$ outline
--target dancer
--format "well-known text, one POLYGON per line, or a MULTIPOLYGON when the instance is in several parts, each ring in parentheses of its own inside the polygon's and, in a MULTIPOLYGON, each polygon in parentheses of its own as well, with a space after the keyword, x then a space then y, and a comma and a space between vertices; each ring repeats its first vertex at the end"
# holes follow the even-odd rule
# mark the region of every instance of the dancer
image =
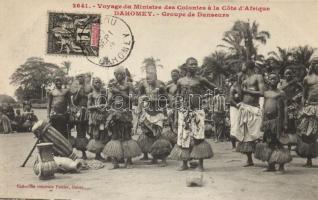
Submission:
POLYGON ((317 142, 318 130, 318 58, 315 58, 311 63, 308 74, 305 78, 303 86, 304 86, 302 103, 303 103, 302 119, 300 124, 298 133, 301 138, 298 143, 296 151, 298 155, 302 157, 307 158, 307 161, 304 167, 311 167, 313 166, 312 162, 312 158, 316 158, 318 154, 318 146, 317 142))
POLYGON ((268 167, 266 171, 276 171, 275 165, 279 163, 279 170, 282 174, 284 171, 284 165, 292 160, 289 150, 285 149, 280 141, 283 136, 284 132, 287 128, 287 114, 286 97, 285 93, 281 90, 276 88, 279 81, 279 75, 272 73, 267 76, 268 78, 269 90, 264 92, 264 114, 262 128, 264 132, 263 143, 256 144, 255 157, 263 161, 268 161, 268 167))
POLYGON ((185 77, 179 79, 177 84, 178 106, 178 138, 177 143, 171 152, 170 157, 173 159, 182 161, 182 165, 178 170, 188 170, 188 161, 191 159, 199 159, 198 171, 204 171, 203 160, 210 158, 213 156, 212 148, 210 144, 203 139, 205 138, 204 133, 205 125, 204 127, 205 113, 201 105, 201 96, 207 88, 212 89, 216 88, 216 86, 208 81, 204 78, 197 76, 198 64, 197 60, 191 57, 186 60, 186 64, 187 74, 185 77))
POLYGON ((167 114, 168 118, 169 126, 170 129, 164 129, 163 133, 163 137, 164 137, 170 141, 173 146, 177 143, 177 111, 175 108, 175 98, 177 90, 177 81, 178 81, 180 77, 180 73, 179 70, 175 69, 171 71, 171 81, 169 81, 166 87, 166 89, 169 99, 169 105, 167 109, 167 114))
POLYGON ((140 98, 141 100, 140 105, 145 107, 140 109, 141 113, 140 122, 142 133, 139 137, 137 141, 142 150, 144 154, 143 160, 148 160, 148 153, 152 154, 153 160, 152 158, 151 164, 157 164, 158 159, 162 160, 159 166, 166 166, 166 157, 169 155, 172 148, 171 144, 166 138, 162 137, 163 123, 165 117, 164 114, 164 110, 168 101, 165 89, 165 85, 161 81, 157 80, 156 67, 156 63, 152 63, 146 66, 146 79, 141 82, 139 90, 140 92, 140 98))
POLYGON ((262 115, 259 103, 259 98, 263 96, 264 92, 264 81, 262 75, 258 74, 254 71, 255 66, 253 62, 249 61, 242 65, 242 73, 239 78, 239 83, 240 87, 239 94, 242 94, 242 102, 238 105, 239 107, 237 125, 237 129, 234 133, 239 142, 236 149, 239 152, 247 155, 247 163, 244 167, 254 166, 252 155, 255 149, 255 141, 261 138, 262 134, 260 130, 262 119, 261 117, 262 115))
POLYGON ((102 87, 102 81, 97 77, 93 79, 93 91, 88 96, 87 106, 88 110, 88 115, 89 133, 92 137, 87 146, 87 150, 95 154, 95 160, 106 161, 101 155, 101 151, 102 152, 105 145, 109 140, 108 134, 105 128, 106 114, 106 104, 107 100, 106 91, 102 87))
POLYGON ((240 101, 241 103, 241 98, 239 94, 239 91, 238 78, 236 74, 232 79, 233 83, 230 89, 230 129, 230 134, 232 146, 233 149, 236 148, 236 143, 235 132, 237 129, 238 111, 240 101))
POLYGON ((225 98, 222 90, 215 89, 214 92, 215 95, 212 99, 213 119, 215 127, 216 140, 214 141, 218 142, 221 140, 225 139, 225 116, 226 112, 225 114, 225 98))
POLYGON ((295 138, 296 134, 297 127, 296 122, 298 119, 298 115, 300 108, 300 102, 302 94, 302 86, 298 81, 293 72, 291 69, 287 68, 284 73, 284 80, 279 83, 278 88, 284 91, 286 96, 288 113, 288 124, 287 128, 286 133, 291 134, 290 137, 294 139, 293 141, 288 140, 288 147, 290 151, 291 149, 291 145, 293 144, 297 144, 294 142, 297 142, 295 138))
POLYGON ((132 139, 132 130, 133 126, 132 122, 133 118, 131 110, 131 95, 133 91, 133 86, 130 82, 126 81, 126 72, 123 67, 119 67, 114 71, 114 75, 116 79, 112 81, 109 85, 109 104, 111 108, 108 114, 106 122, 106 127, 109 132, 111 136, 111 140, 107 143, 102 153, 112 158, 113 165, 111 169, 115 169, 119 168, 119 162, 121 159, 125 159, 125 168, 132 168, 132 158, 139 156, 141 154, 141 150, 136 141, 132 139))
POLYGON ((80 74, 76 76, 79 84, 79 87, 77 91, 73 97, 73 103, 77 108, 75 123, 76 131, 77 133, 75 141, 75 148, 82 152, 82 158, 85 159, 87 158, 86 152, 86 148, 88 144, 88 140, 86 137, 88 130, 88 120, 87 113, 88 97, 89 93, 91 93, 93 89, 90 85, 85 84, 85 74, 80 74))

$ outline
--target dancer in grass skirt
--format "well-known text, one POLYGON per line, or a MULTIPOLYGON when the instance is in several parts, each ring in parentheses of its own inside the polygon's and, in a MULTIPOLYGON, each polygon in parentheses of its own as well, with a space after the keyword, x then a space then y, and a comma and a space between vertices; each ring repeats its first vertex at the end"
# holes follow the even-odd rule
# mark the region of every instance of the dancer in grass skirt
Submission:
POLYGON ((103 154, 104 154, 112 158, 113 166, 111 169, 115 169, 119 168, 119 161, 124 158, 125 161, 125 168, 132 168, 132 158, 139 156, 141 154, 141 150, 139 146, 136 141, 132 139, 132 131, 133 123, 132 125, 133 116, 131 110, 131 94, 133 91, 133 86, 130 82, 126 81, 126 70, 122 67, 118 67, 114 73, 116 80, 113 80, 109 85, 109 104, 112 109, 108 112, 108 116, 106 122, 106 127, 109 132, 111 136, 111 140, 108 142, 103 150, 103 154))
POLYGON ((101 155, 102 150, 103 151, 105 144, 109 141, 109 137, 105 127, 106 117, 106 104, 107 100, 106 91, 102 87, 102 81, 98 78, 93 78, 93 92, 88 95, 88 99, 87 106, 89 111, 88 114, 89 132, 92 137, 89 142, 87 146, 87 150, 95 154, 95 159, 97 160, 106 161, 101 155))
POLYGON ((76 129, 77 134, 75 140, 74 145, 76 149, 81 151, 82 153, 82 158, 85 159, 87 158, 86 153, 86 148, 89 142, 86 136, 88 132, 88 113, 87 108, 88 96, 93 90, 92 86, 90 85, 86 85, 85 82, 85 74, 80 74, 76 76, 79 84, 79 87, 73 97, 73 103, 75 106, 74 113, 73 114, 74 118, 74 122, 76 129))
POLYGON ((268 81, 270 89, 264 92, 264 114, 262 128, 264 132, 263 141, 265 143, 260 143, 256 145, 255 154, 255 158, 268 162, 268 167, 266 171, 276 171, 275 165, 278 164, 279 166, 279 170, 282 174, 284 171, 284 165, 292 160, 289 150, 284 148, 284 147, 280 140, 284 137, 284 128, 286 131, 288 125, 286 101, 286 97, 285 93, 281 90, 276 88, 279 81, 279 76, 276 74, 268 74, 268 81))
POLYGON ((236 151, 246 155, 247 157, 247 162, 244 167, 254 166, 252 155, 255 150, 255 142, 260 139, 263 135, 260 129, 262 122, 262 111, 260 108, 260 97, 262 97, 264 92, 264 81, 263 76, 255 72, 255 64, 251 61, 248 62, 243 64, 242 67, 242 72, 239 76, 239 92, 242 96, 242 102, 238 104, 238 113, 236 129, 233 133, 239 142, 236 147, 236 151))
POLYGON ((301 122, 298 128, 298 133, 300 137, 296 150, 297 154, 302 157, 308 159, 304 167, 313 167, 312 159, 317 157, 318 153, 318 145, 317 141, 318 133, 318 58, 315 58, 310 65, 308 75, 305 77, 303 87, 304 85, 303 97, 302 101, 304 106, 302 112, 301 118, 301 122))
POLYGON ((182 161, 182 164, 179 170, 188 170, 188 161, 191 159, 195 159, 199 160, 198 170, 203 171, 204 169, 203 164, 203 160, 206 159, 211 158, 213 155, 212 147, 205 139, 204 131, 205 127, 205 113, 201 106, 202 104, 200 96, 204 92, 206 88, 213 89, 217 87, 204 78, 196 75, 198 68, 198 61, 194 58, 188 58, 186 62, 187 75, 184 77, 179 79, 177 83, 177 95, 183 98, 183 101, 178 102, 177 105, 184 105, 179 107, 178 114, 178 136, 177 143, 171 152, 170 157, 173 159, 182 161))

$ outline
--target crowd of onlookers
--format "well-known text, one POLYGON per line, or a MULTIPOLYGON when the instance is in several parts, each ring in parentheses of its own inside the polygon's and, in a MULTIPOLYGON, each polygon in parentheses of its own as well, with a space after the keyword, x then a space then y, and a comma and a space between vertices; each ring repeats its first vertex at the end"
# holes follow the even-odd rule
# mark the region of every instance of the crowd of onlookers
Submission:
POLYGON ((30 132, 34 123, 38 121, 37 117, 32 109, 32 105, 30 101, 24 101, 22 105, 22 111, 21 113, 21 109, 14 109, 12 105, 9 103, 2 103, 0 107, 0 134, 8 134, 14 132, 30 132))

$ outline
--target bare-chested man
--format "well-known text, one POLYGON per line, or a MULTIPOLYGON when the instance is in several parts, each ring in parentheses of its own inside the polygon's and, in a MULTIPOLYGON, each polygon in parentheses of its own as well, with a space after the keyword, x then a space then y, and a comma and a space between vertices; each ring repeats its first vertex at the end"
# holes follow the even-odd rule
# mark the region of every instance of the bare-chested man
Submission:
POLYGON ((266 171, 276 171, 275 164, 279 164, 279 171, 283 173, 284 171, 284 164, 290 162, 292 158, 289 150, 285 149, 280 141, 284 134, 284 132, 287 128, 287 115, 286 96, 284 91, 277 89, 277 85, 279 81, 279 75, 272 73, 267 76, 268 78, 269 90, 264 92, 264 108, 263 110, 264 114, 262 128, 264 135, 263 140, 265 144, 257 144, 255 157, 264 161, 268 161, 268 167, 266 171))
POLYGON ((185 77, 179 79, 177 83, 177 97, 176 101, 178 101, 178 136, 177 145, 175 145, 170 155, 172 159, 180 160, 183 162, 179 170, 188 170, 188 161, 191 159, 199 159, 198 171, 203 171, 203 160, 213 157, 212 146, 205 140, 204 129, 205 113, 202 107, 202 96, 206 90, 206 88, 213 89, 217 87, 208 81, 204 78, 196 75, 198 69, 198 61, 194 58, 191 57, 186 60, 186 64, 187 74, 185 77))
POLYGON ((88 107, 88 118, 89 130, 88 128, 89 133, 92 137, 87 146, 87 150, 95 154, 95 160, 106 161, 101 155, 102 150, 104 149, 105 145, 109 140, 108 134, 105 127, 106 117, 106 109, 107 97, 106 90, 102 86, 102 81, 96 76, 93 80, 93 90, 88 96, 87 109, 88 107))
POLYGON ((172 108, 176 107, 174 106, 175 98, 177 91, 177 81, 178 81, 180 77, 180 73, 179 70, 175 69, 171 71, 171 81, 168 82, 166 88, 169 99, 169 107, 167 110, 168 118, 170 129, 170 131, 167 131, 163 132, 163 134, 172 144, 172 145, 176 144, 177 140, 177 110, 172 108))
MULTIPOLYGON (((297 127, 296 123, 297 117, 298 119, 298 114, 300 107, 300 102, 302 94, 302 85, 298 82, 298 78, 296 78, 294 73, 291 69, 287 68, 284 73, 284 79, 278 84, 278 88, 284 91, 286 96, 288 112, 288 124, 287 128, 286 133, 291 134, 296 134, 297 127)), ((289 141, 288 148, 291 149, 291 144, 289 141)))
POLYGON ((312 158, 317 157, 318 151, 317 143, 318 129, 318 57, 312 61, 309 70, 308 75, 305 77, 303 87, 304 87, 302 103, 304 104, 302 115, 302 120, 299 126, 299 135, 301 136, 301 140, 298 145, 296 151, 301 157, 307 158, 307 162, 305 167, 312 167, 312 158))
POLYGON ((142 132, 138 139, 138 143, 142 150, 144 154, 143 160, 147 160, 149 152, 153 158, 150 164, 158 164, 157 160, 160 159, 162 162, 158 165, 162 167, 166 166, 166 159, 170 152, 172 148, 171 144, 166 138, 162 137, 163 123, 165 117, 164 114, 164 110, 168 101, 167 97, 164 83, 156 78, 157 77, 155 67, 157 66, 149 65, 146 74, 146 79, 140 83, 139 94, 142 100, 140 105, 144 105, 140 119, 140 124, 142 132))
POLYGON ((106 145, 103 151, 104 154, 112 158, 113 163, 113 167, 110 169, 116 169, 120 167, 118 162, 122 159, 126 160, 125 161, 125 168, 132 168, 132 158, 139 156, 141 154, 141 150, 136 141, 132 139, 132 130, 133 126, 132 122, 133 118, 131 110, 132 107, 131 102, 132 100, 133 86, 131 82, 127 81, 126 76, 126 70, 122 67, 117 67, 114 72, 114 75, 116 79, 111 81, 108 86, 109 90, 109 104, 111 108, 108 115, 106 122, 106 127, 111 134, 111 140, 106 145))
POLYGON ((242 102, 238 105, 239 109, 237 123, 237 129, 234 136, 239 140, 237 147, 237 151, 247 155, 247 164, 244 166, 246 167, 255 165, 253 163, 252 154, 255 148, 255 140, 259 139, 262 135, 262 132, 260 130, 262 120, 261 117, 262 115, 259 103, 259 98, 263 96, 264 92, 264 80, 261 74, 255 74, 255 66, 253 62, 250 61, 242 65, 242 74, 240 74, 239 78, 240 92, 242 96, 242 102))
POLYGON ((180 73, 179 70, 175 69, 171 71, 171 81, 169 81, 166 87, 168 95, 169 95, 169 99, 174 99, 172 98, 176 95, 177 89, 177 81, 178 81, 180 77, 180 73))
POLYGON ((76 122, 76 128, 77 136, 75 142, 75 148, 81 151, 82 153, 82 158, 85 159, 87 158, 86 153, 86 147, 88 143, 88 139, 86 137, 87 132, 88 128, 87 110, 88 94, 92 92, 92 88, 91 85, 86 84, 85 78, 85 74, 80 74, 76 76, 79 84, 79 87, 73 97, 73 102, 76 107, 77 105, 76 122))
POLYGON ((54 81, 55 87, 48 95, 48 103, 47 116, 50 121, 50 122, 54 128, 60 132, 67 140, 68 138, 68 129, 67 131, 68 116, 67 112, 70 105, 71 99, 70 91, 67 89, 63 89, 62 86, 62 78, 60 77, 55 77, 54 81))
POLYGON ((241 102, 241 97, 239 93, 240 87, 238 83, 238 77, 236 74, 231 80, 232 84, 230 88, 230 95, 229 93, 230 101, 230 133, 232 145, 233 150, 235 147, 236 149, 236 142, 235 131, 237 131, 237 127, 236 127, 238 123, 235 122, 237 122, 238 114, 239 103, 241 102))

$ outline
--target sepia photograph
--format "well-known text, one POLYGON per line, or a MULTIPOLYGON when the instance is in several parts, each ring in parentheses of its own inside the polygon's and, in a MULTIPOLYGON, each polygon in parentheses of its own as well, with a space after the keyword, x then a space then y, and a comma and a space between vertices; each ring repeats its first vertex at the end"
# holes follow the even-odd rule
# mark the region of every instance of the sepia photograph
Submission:
POLYGON ((218 200, 316 200, 318 196, 318 70, 318 0, 204 0, 200 1, 190 0, 69 0, 0 0, 0 68, 0 199, 9 200, 57 199, 82 200, 173 200, 177 199, 218 200))

